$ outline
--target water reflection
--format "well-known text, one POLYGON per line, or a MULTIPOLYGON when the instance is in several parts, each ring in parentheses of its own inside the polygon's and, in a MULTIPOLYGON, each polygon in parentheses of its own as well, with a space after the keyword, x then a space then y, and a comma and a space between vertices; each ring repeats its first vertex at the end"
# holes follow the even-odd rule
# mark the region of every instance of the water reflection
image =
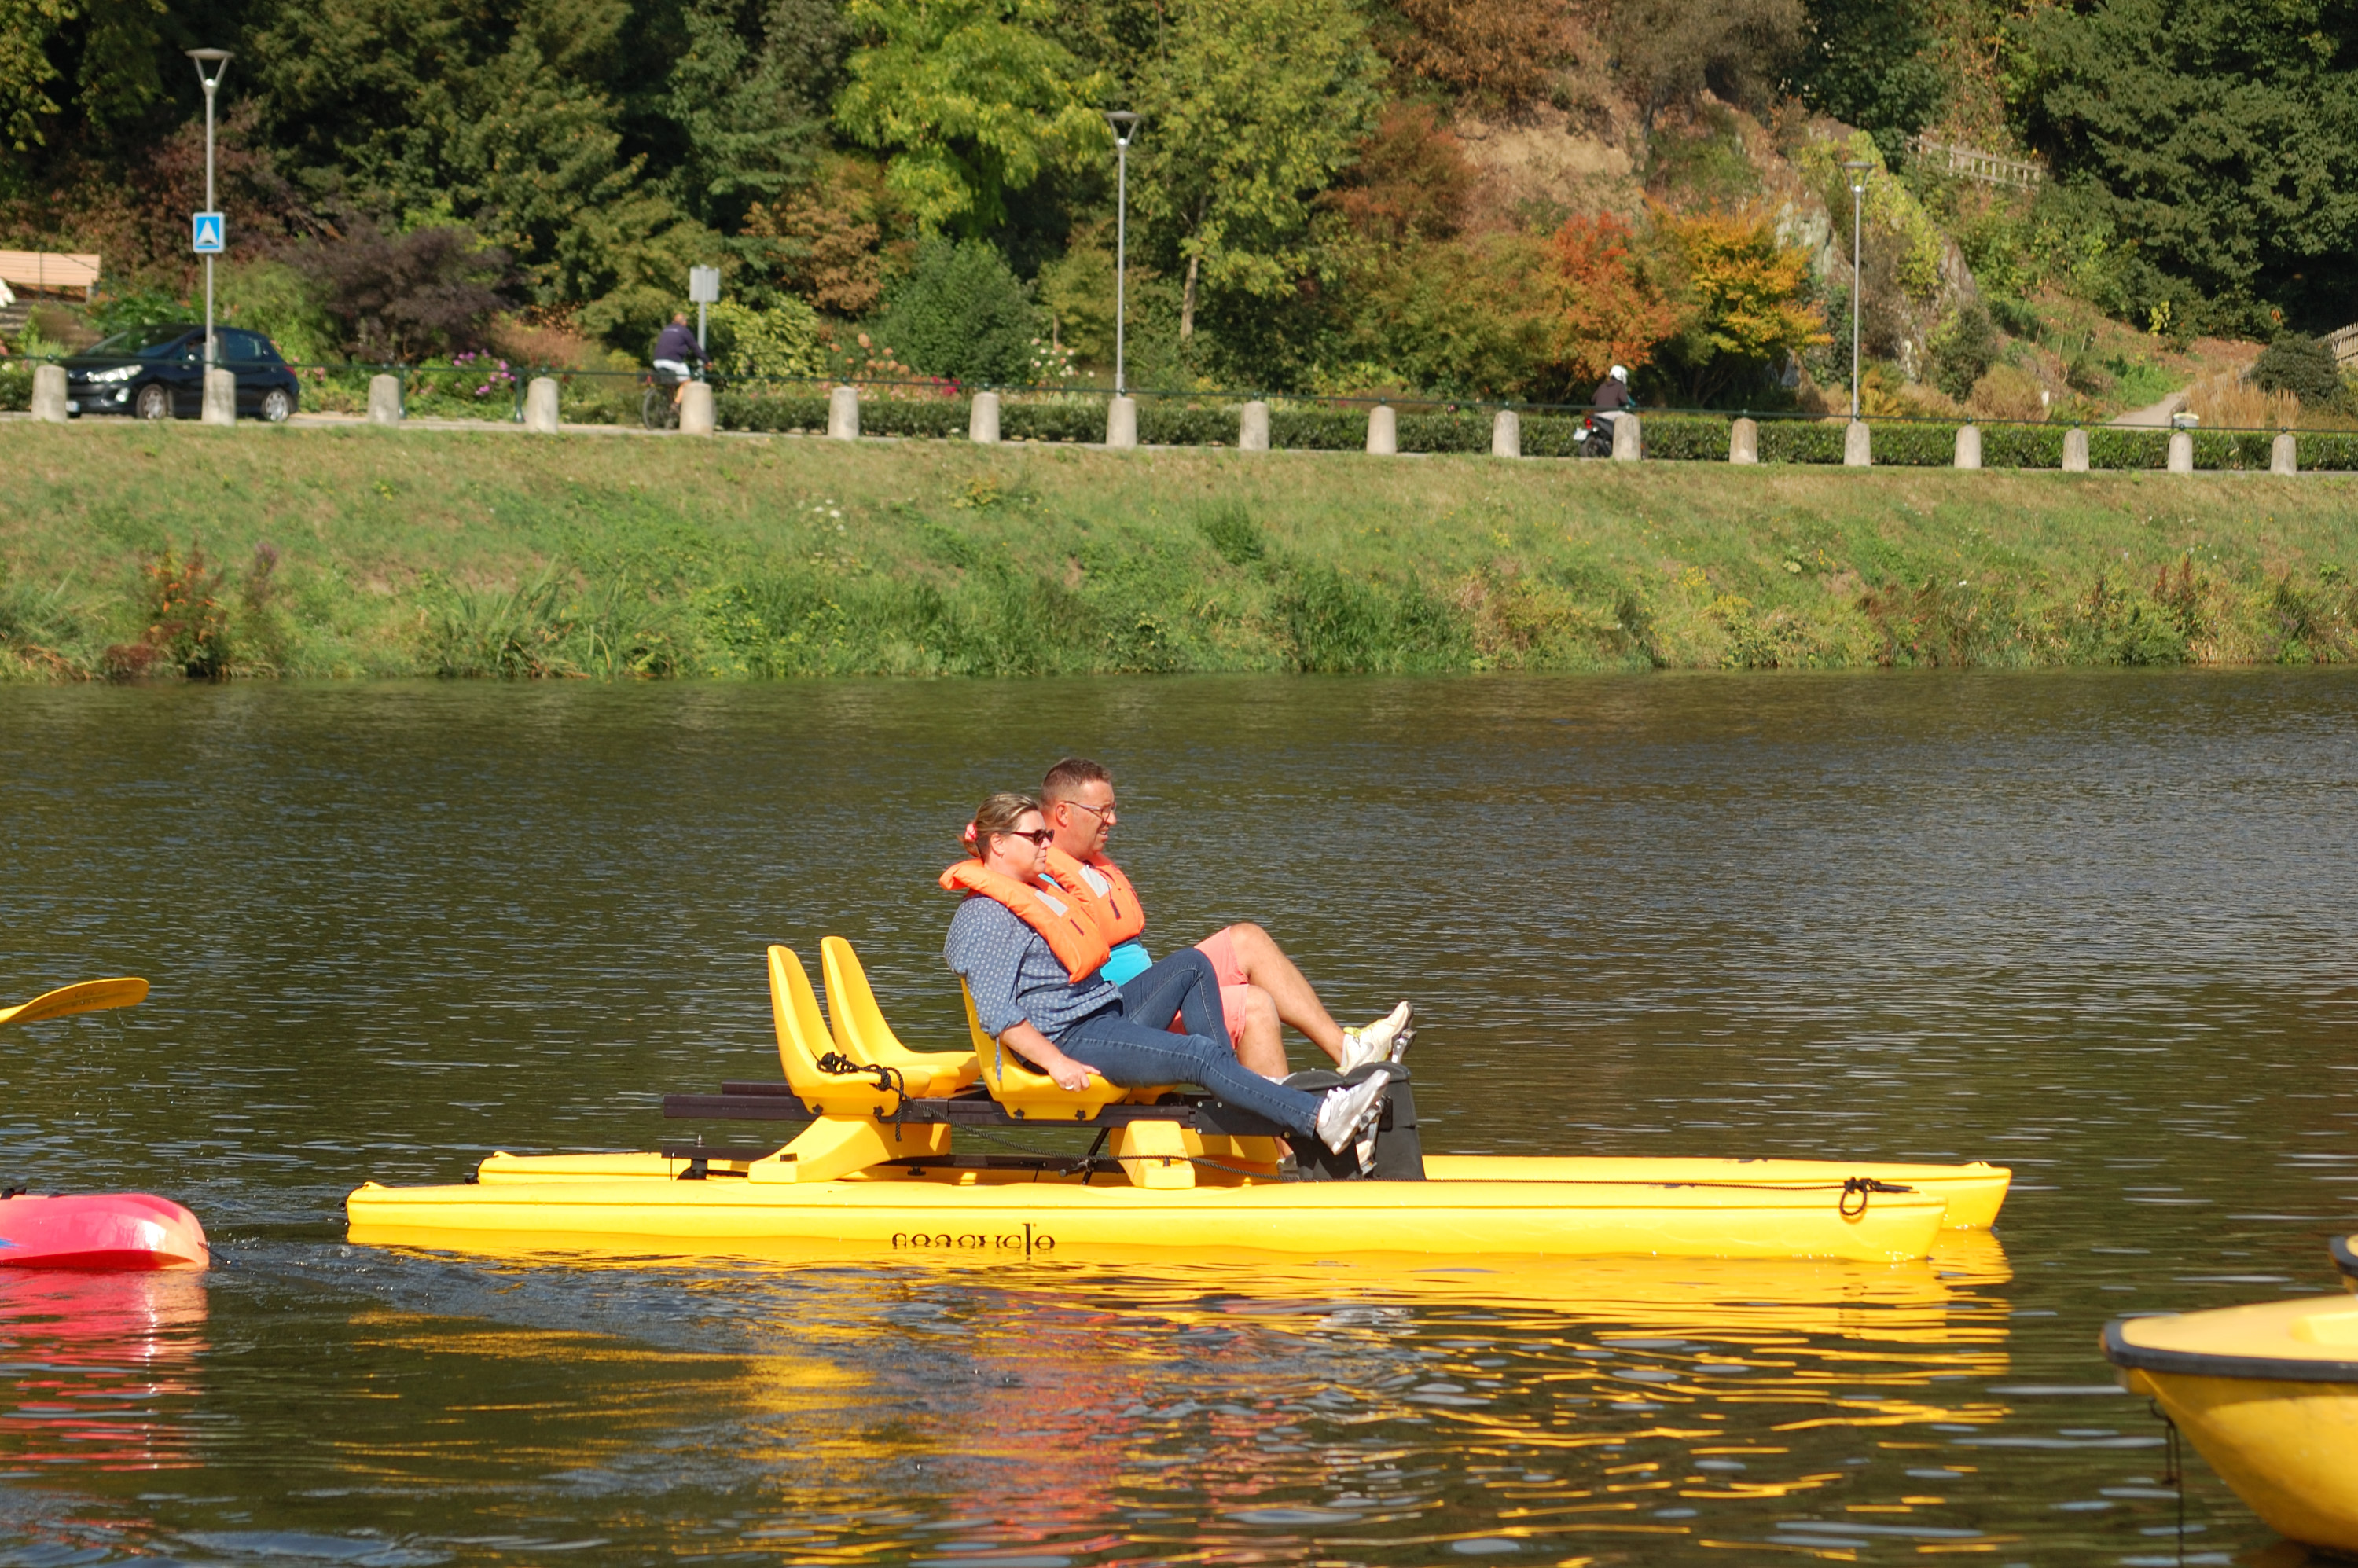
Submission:
POLYGON ((204 1278, 192 1271, 116 1272, 0 1269, 0 1473, 26 1476, 50 1470, 147 1471, 185 1467, 198 1462, 192 1440, 208 1307, 204 1278))

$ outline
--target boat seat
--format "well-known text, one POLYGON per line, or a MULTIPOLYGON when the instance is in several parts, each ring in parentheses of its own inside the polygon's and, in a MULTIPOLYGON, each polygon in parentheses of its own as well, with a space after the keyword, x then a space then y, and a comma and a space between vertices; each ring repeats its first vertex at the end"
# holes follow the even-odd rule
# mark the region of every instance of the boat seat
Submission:
POLYGON ((880 1108, 890 1115, 902 1098, 892 1089, 878 1087, 872 1075, 839 1076, 825 1073, 818 1059, 834 1049, 824 1017, 798 956, 784 946, 771 945, 768 949, 771 1000, 781 1062, 789 1087, 815 1115, 869 1117, 880 1108))
POLYGON ((1028 1119, 1090 1119, 1112 1103, 1151 1103, 1167 1091, 1161 1087, 1130 1089, 1112 1085, 1101 1077, 1092 1077, 1087 1089, 1077 1092, 1065 1090, 1011 1049, 1006 1049, 983 1030, 977 1016, 970 990, 961 979, 961 992, 982 1083, 995 1099, 1013 1116, 1028 1119))
POLYGON ((902 1073, 911 1096, 917 1098, 947 1098, 977 1081, 982 1069, 974 1051, 920 1053, 906 1049, 883 1019, 860 963, 848 940, 830 935, 821 941, 822 975, 835 1048, 856 1063, 891 1066, 902 1073))

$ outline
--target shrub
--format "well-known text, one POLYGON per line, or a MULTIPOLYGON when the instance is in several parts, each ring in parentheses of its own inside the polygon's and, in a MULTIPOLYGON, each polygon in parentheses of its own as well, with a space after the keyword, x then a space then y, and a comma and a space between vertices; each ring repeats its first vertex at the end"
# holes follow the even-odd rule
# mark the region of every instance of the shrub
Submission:
MULTIPOLYGON (((2061 469, 2065 431, 2059 426, 2000 424, 1982 427, 1982 450, 1985 468, 2061 469)), ((2095 466, 2092 449, 2092 466, 2095 466)))
MULTIPOLYGON (((1727 456, 1730 425, 1729 420, 1662 415, 1640 416, 1642 451, 1648 460, 1703 461, 1724 461, 1727 456)), ((1549 423, 1570 427, 1565 438, 1569 456, 1579 439, 1580 421, 1561 420, 1549 423)), ((1531 425, 1525 425, 1524 451, 1538 456, 1531 444, 1531 425)))
POLYGON ((728 376, 752 379, 807 377, 824 373, 827 361, 820 343, 820 325, 816 312, 800 299, 787 295, 763 310, 726 301, 710 307, 709 322, 712 330, 715 365, 728 376))
POLYGON ((1779 420, 1761 422, 1758 436, 1758 457, 1762 462, 1838 463, 1842 462, 1844 437, 1843 423, 1835 421, 1779 420))
POLYGON ((721 389, 715 394, 716 421, 721 427, 733 430, 773 433, 800 431, 824 432, 827 424, 829 398, 823 393, 812 393, 802 389, 780 390, 755 387, 721 389))
POLYGON ((483 346, 490 323, 504 304, 497 291, 511 275, 508 252, 484 244, 472 230, 452 223, 389 236, 362 221, 342 243, 315 244, 295 254, 296 265, 319 291, 326 314, 343 328, 343 349, 356 357, 400 361, 483 346))
POLYGON ((2045 417, 2046 408, 2037 379, 2019 367, 2001 362, 1994 365, 1972 384, 1967 401, 1974 413, 1991 419, 2039 420, 2045 417))
POLYGON ((1238 436, 1239 410, 1234 406, 1216 407, 1191 406, 1168 400, 1147 399, 1139 407, 1139 438, 1141 443, 1177 446, 1235 446, 1238 436))
POLYGON ((25 412, 29 410, 34 366, 31 362, 19 360, 0 362, 0 411, 25 412))
POLYGON ((1001 406, 1001 431, 1003 438, 1065 442, 1102 442, 1106 428, 1106 406, 1092 398, 1087 401, 1011 402, 1001 406))
POLYGON ((2320 340, 2289 335, 2277 340, 2262 351, 2249 373, 2251 382, 2265 392, 2285 392, 2297 396, 2304 407, 2325 407, 2338 405, 2344 395, 2338 366, 2331 351, 2320 340))
POLYGON ((863 434, 941 438, 965 436, 969 427, 970 401, 962 397, 949 398, 882 398, 862 401, 860 424, 863 434))
MULTIPOLYGON (((1526 457, 1573 458, 1578 456, 1578 447, 1583 435, 1584 421, 1576 416, 1526 415, 1520 420, 1520 449, 1526 457)), ((1647 440, 1651 444, 1653 422, 1649 420, 1646 427, 1647 440)), ((1708 421, 1688 421, 1703 425, 1708 421)))
POLYGON ((896 357, 925 373, 980 384, 1016 384, 1027 381, 1036 340, 1044 334, 1041 312, 997 248, 981 241, 953 242, 936 235, 920 244, 913 271, 888 292, 886 310, 877 332, 896 357))
POLYGON ((1978 302, 1967 302, 1937 329, 1930 343, 1932 380, 1946 395, 1962 403, 1971 397, 1974 387, 1995 362, 1998 349, 1996 335, 1987 309, 1978 302))

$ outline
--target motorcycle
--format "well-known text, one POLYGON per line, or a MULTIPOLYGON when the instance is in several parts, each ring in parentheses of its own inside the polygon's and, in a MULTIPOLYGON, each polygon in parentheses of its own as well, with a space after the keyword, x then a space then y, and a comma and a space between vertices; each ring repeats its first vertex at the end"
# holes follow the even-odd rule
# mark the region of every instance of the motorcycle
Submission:
POLYGON ((1582 434, 1576 449, 1579 456, 1585 458, 1611 458, 1613 449, 1615 422, 1621 413, 1636 414, 1636 406, 1633 403, 1622 409, 1608 411, 1593 410, 1584 415, 1582 434))

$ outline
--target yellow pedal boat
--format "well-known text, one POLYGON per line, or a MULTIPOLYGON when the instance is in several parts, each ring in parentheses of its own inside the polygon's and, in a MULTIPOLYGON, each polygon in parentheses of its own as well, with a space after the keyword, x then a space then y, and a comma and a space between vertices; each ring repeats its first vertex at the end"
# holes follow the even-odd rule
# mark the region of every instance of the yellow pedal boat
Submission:
POLYGON ((770 988, 784 1083, 726 1084, 719 1095, 669 1097, 666 1116, 805 1125, 797 1137, 732 1146, 677 1144, 645 1152, 487 1157, 466 1184, 410 1189, 364 1184, 346 1200, 354 1241, 481 1248, 489 1241, 629 1241, 656 1253, 728 1253, 783 1245, 829 1244, 869 1256, 1097 1257, 1156 1249, 1234 1255, 1373 1253, 1536 1258, 1620 1256, 1896 1261, 1924 1259, 1944 1228, 1988 1227, 2011 1179, 2003 1167, 1826 1162, 1539 1158, 1422 1154, 1410 1084, 1391 1085, 1370 1170, 1201 1096, 1103 1085, 1067 1093, 971 1028, 968 1051, 912 1053, 886 1027, 849 946, 831 936, 821 946, 833 1022, 822 1014, 801 962, 785 947, 769 949, 770 988), (1088 1154, 968 1153, 954 1144, 962 1130, 999 1142, 1009 1130, 1096 1131, 1088 1154))
POLYGON ((2230 1487, 2271 1527, 2295 1541, 2342 1553, 2358 1553, 2358 1303, 2345 1295, 2306 1298, 2180 1314, 2115 1320, 2103 1331, 2102 1348, 2128 1390, 2151 1397, 2230 1487))

